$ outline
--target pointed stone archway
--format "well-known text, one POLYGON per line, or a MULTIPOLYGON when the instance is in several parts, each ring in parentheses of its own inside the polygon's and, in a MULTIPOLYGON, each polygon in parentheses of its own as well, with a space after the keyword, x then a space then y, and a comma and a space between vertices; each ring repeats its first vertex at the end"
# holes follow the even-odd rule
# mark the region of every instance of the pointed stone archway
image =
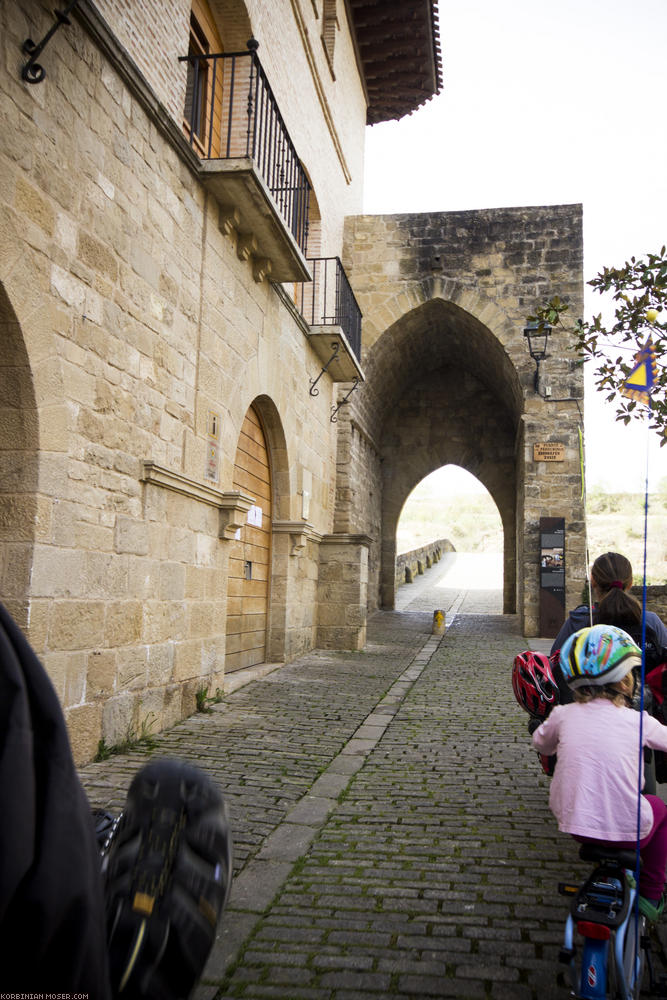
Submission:
POLYGON ((526 349, 523 334, 527 315, 553 293, 569 300, 574 316, 583 309, 581 206, 554 207, 398 216, 361 216, 346 220, 345 265, 364 316, 362 363, 367 381, 345 409, 339 433, 335 531, 340 535, 365 532, 371 539, 368 563, 368 608, 393 607, 397 521, 405 499, 422 478, 444 464, 454 463, 473 473, 489 491, 500 512, 504 533, 504 612, 518 612, 525 635, 537 635, 539 611, 539 517, 560 516, 566 520, 566 602, 576 601, 584 568, 584 521, 580 490, 578 436, 584 380, 567 335, 552 336, 546 369, 550 392, 539 395, 534 392, 534 365, 526 349), (535 459, 533 446, 541 441, 563 444, 563 460, 550 465, 535 459))
POLYGON ((416 308, 391 327, 372 351, 372 379, 384 389, 381 399, 380 457, 382 473, 382 504, 380 560, 380 605, 394 607, 396 528, 405 499, 421 479, 443 465, 454 463, 475 475, 491 494, 501 515, 504 532, 504 612, 513 613, 516 609, 516 541, 515 506, 517 477, 515 455, 519 415, 517 411, 518 379, 505 353, 487 327, 452 303, 437 299, 416 308), (395 359, 402 358, 397 369, 395 359))

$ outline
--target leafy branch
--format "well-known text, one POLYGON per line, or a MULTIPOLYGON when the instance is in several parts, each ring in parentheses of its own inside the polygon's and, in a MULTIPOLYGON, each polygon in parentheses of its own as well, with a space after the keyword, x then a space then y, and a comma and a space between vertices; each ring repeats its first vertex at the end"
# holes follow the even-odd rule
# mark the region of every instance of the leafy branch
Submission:
MULTIPOLYGON (((667 442, 667 261, 665 246, 659 252, 638 260, 634 256, 621 268, 605 268, 587 283, 601 294, 610 294, 615 305, 613 322, 604 322, 600 313, 590 321, 578 320, 572 326, 575 350, 586 361, 596 361, 594 376, 597 390, 605 393, 607 401, 616 404, 616 420, 628 424, 633 418, 644 419, 647 413, 642 404, 621 394, 621 388, 634 366, 634 356, 651 336, 654 346, 657 369, 651 396, 650 427, 661 436, 661 446, 667 442)), ((554 297, 527 319, 538 324, 536 329, 543 333, 545 326, 568 328, 564 317, 570 306, 558 296, 554 297)))

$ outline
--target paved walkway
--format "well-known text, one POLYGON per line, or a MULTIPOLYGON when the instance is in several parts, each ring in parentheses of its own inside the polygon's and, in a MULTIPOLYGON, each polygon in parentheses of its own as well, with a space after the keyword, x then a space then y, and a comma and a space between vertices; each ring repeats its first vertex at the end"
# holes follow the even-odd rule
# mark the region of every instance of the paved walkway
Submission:
MULTIPOLYGON (((557 957, 568 904, 557 893, 557 881, 584 873, 573 842, 558 833, 547 806, 548 785, 528 744, 526 718, 513 699, 509 675, 513 655, 526 646, 513 617, 500 614, 500 592, 453 586, 453 558, 399 591, 399 611, 375 613, 369 624, 367 649, 358 653, 315 651, 233 692, 208 714, 197 714, 159 737, 158 755, 175 755, 206 768, 226 793, 233 820, 235 855, 232 897, 195 1000, 222 998, 301 1000, 377 1000, 381 998, 491 998, 495 1000, 566 1000, 557 957), (430 634, 434 609, 447 610, 448 629, 444 638, 430 634)), ((81 769, 91 803, 120 811, 131 777, 147 758, 139 751, 81 769)))

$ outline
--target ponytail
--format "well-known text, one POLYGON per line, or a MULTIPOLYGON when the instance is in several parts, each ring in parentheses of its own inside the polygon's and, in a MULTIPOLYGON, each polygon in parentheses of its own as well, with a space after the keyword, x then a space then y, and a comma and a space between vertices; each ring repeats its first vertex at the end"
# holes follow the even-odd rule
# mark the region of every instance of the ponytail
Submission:
POLYGON ((591 569, 592 578, 600 597, 597 604, 595 615, 596 622, 623 627, 638 625, 641 621, 641 605, 637 599, 628 592, 633 580, 632 567, 628 559, 618 553, 609 552, 597 557, 591 569))

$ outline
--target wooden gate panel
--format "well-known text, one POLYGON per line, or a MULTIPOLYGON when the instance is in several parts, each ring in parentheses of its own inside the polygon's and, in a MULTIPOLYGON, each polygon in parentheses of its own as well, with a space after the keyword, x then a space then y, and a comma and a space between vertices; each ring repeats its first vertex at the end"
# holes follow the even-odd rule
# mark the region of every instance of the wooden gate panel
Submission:
POLYGON ((240 531, 241 537, 232 544, 229 561, 227 612, 227 648, 225 669, 229 672, 263 662, 265 658, 270 574, 271 540, 271 482, 269 456, 265 438, 258 415, 251 406, 247 414, 240 434, 235 463, 234 488, 253 497, 255 506, 261 509, 261 525, 247 522, 240 531))

